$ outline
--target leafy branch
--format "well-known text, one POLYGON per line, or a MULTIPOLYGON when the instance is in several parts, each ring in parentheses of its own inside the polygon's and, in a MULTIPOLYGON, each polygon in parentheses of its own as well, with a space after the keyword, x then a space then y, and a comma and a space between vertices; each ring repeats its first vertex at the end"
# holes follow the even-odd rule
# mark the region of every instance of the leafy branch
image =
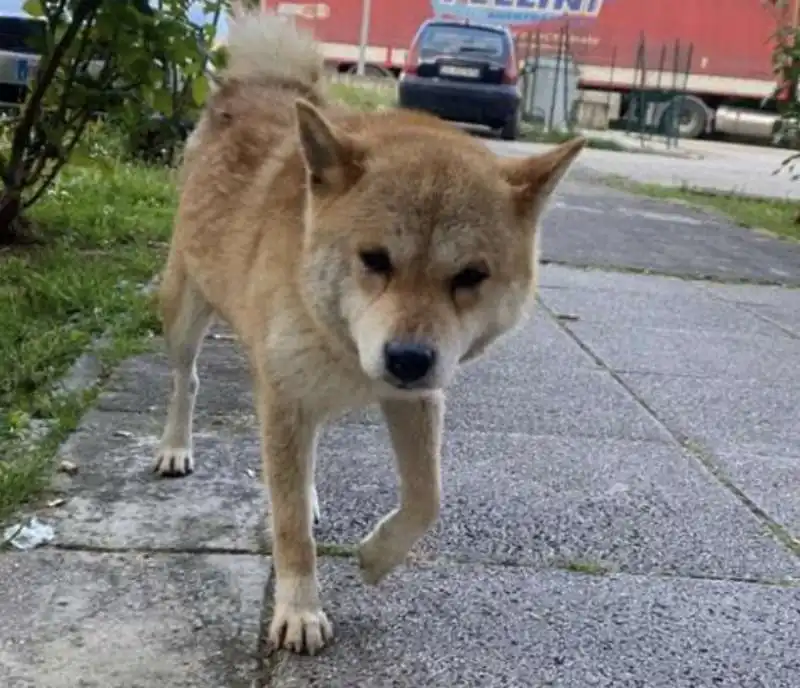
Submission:
POLYGON ((189 0, 159 0, 155 9, 148 0, 28 0, 23 4, 34 29, 43 29, 31 45, 39 57, 33 80, 19 112, 3 123, 10 135, 8 145, 0 148, 0 243, 14 243, 28 227, 22 214, 44 195, 62 168, 80 155, 83 136, 91 120, 101 117, 128 122, 132 131, 145 122, 163 117, 171 126, 193 116, 209 92, 206 71, 209 59, 217 60, 212 47, 220 18, 231 8, 228 0, 202 0, 202 21, 191 21, 189 0))

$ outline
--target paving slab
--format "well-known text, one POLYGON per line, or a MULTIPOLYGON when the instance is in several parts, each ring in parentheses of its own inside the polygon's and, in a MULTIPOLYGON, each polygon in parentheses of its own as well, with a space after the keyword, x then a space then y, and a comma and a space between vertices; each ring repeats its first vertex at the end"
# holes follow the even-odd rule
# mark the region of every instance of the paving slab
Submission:
MULTIPOLYGON (((487 380, 480 368, 465 371, 452 387, 447 400, 447 427, 451 430, 470 430, 501 433, 508 432, 644 439, 665 441, 668 437, 663 428, 657 423, 616 383, 608 372, 604 371, 547 368, 536 371, 536 377, 525 384, 510 380, 516 370, 510 366, 507 375, 507 387, 498 386, 494 377, 487 380)), ((524 379, 525 371, 519 370, 519 377, 524 379)))
POLYGON ((790 309, 781 306, 769 304, 747 304, 748 309, 766 320, 777 325, 800 340, 800 310, 796 308, 790 309))
POLYGON ((488 376, 497 377, 496 386, 500 387, 512 380, 523 383, 536 379, 544 368, 565 369, 597 369, 597 363, 580 348, 546 312, 536 305, 532 305, 523 321, 513 330, 497 341, 487 353, 476 361, 465 366, 465 371, 481 371, 481 375, 488 383, 488 376), (509 366, 510 360, 514 360, 514 366, 509 366))
MULTIPOLYGON (((414 552, 418 558, 484 562, 488 561, 543 566, 578 565, 602 569, 770 579, 797 578, 800 582, 800 562, 767 536, 765 528, 738 501, 677 447, 648 442, 451 431, 446 436, 443 458, 443 502, 440 522, 414 552)), ((316 532, 321 542, 349 545, 361 540, 380 517, 396 506, 396 484, 388 435, 382 428, 330 428, 321 438, 318 455, 318 490, 324 517, 316 532)))
POLYGON ((665 441, 669 436, 635 401, 540 308, 536 308, 530 324, 522 326, 481 359, 465 367, 449 390, 447 398, 447 426, 449 430, 469 430, 491 432, 515 432, 539 435, 549 434, 657 440, 665 441))
POLYGON ((703 290, 716 297, 733 303, 755 305, 768 305, 795 313, 800 313, 800 289, 763 285, 704 283, 697 286, 703 290))
MULTIPOLYGON (((214 415, 251 414, 253 410, 253 394, 247 373, 247 364, 243 353, 229 340, 216 340, 208 338, 204 343, 198 362, 200 381, 197 404, 198 416, 214 415)), ((109 411, 129 411, 147 413, 159 418, 165 413, 171 381, 167 359, 159 340, 152 353, 134 357, 122 363, 109 380, 97 402, 98 409, 109 411)))
POLYGON ((686 287, 687 283, 661 278, 626 277, 627 288, 611 293, 608 287, 615 279, 598 271, 575 272, 551 267, 546 274, 552 286, 540 290, 540 300, 555 314, 565 316, 564 324, 597 356, 614 370, 672 375, 728 376, 765 382, 794 379, 799 373, 800 337, 794 334, 793 327, 800 333, 800 290, 744 285, 715 285, 686 287), (657 283, 658 289, 637 290, 634 286, 657 283))
POLYGON ((622 379, 656 414, 671 429, 713 450, 736 449, 743 451, 770 452, 780 455, 800 455, 800 425, 798 421, 798 389, 796 381, 775 381, 769 384, 731 379, 718 379, 714 380, 649 374, 623 373, 622 379))
POLYGON ((729 582, 623 576, 595 576, 504 567, 443 566, 408 570, 392 576, 377 588, 365 588, 358 582, 352 562, 325 562, 323 572, 328 602, 338 636, 336 644, 314 659, 283 656, 272 664, 268 679, 272 688, 383 688, 388 686, 446 688, 454 686, 557 688, 692 688, 720 685, 741 688, 795 688, 800 670, 800 589, 729 582))
POLYGON ((621 291, 615 289, 612 294, 602 287, 608 278, 591 271, 583 285, 565 289, 545 288, 540 291, 539 298, 554 314, 570 316, 566 322, 599 323, 617 329, 622 333, 641 328, 666 328, 675 330, 698 331, 742 335, 776 333, 775 329, 751 311, 734 302, 722 300, 713 292, 699 288, 686 289, 686 282, 658 279, 658 290, 642 290, 641 285, 651 280, 637 275, 633 283, 641 288, 621 291))
POLYGON ((791 534, 800 546, 800 499, 798 499, 798 486, 800 486, 800 452, 790 455, 768 452, 759 454, 754 451, 748 452, 739 450, 715 451, 715 458, 730 481, 740 489, 764 512, 791 534))
POLYGON ((133 413, 94 411, 89 413, 79 429, 62 448, 60 458, 74 463, 79 471, 73 476, 59 475, 57 484, 66 502, 46 515, 55 523, 58 544, 72 547, 114 549, 264 551, 266 505, 259 476, 261 463, 257 432, 253 420, 244 425, 235 416, 212 424, 201 420, 195 427, 194 442, 197 469, 190 478, 168 481, 156 476, 152 468, 163 421, 161 417, 133 413))
POLYGON ((745 307, 751 312, 776 324, 800 338, 800 289, 764 288, 760 289, 747 285, 707 285, 707 290, 716 297, 736 303, 745 307))
POLYGON ((566 325, 587 348, 610 368, 617 371, 711 378, 767 384, 779 381, 787 382, 793 380, 800 386, 800 340, 786 335, 776 328, 769 328, 760 322, 760 333, 738 334, 700 329, 676 329, 639 327, 628 329, 614 327, 612 323, 599 325, 589 323, 571 322, 566 325))
POLYGON ((0 579, 9 584, 0 599, 0 685, 9 688, 195 688, 250 688, 257 674, 262 595, 268 579, 269 560, 254 556, 207 556, 123 554, 43 551, 23 554, 11 553, 0 555, 0 579))
POLYGON ((539 275, 539 293, 563 289, 589 289, 600 292, 612 292, 623 295, 632 292, 657 295, 663 292, 693 294, 701 293, 708 283, 689 280, 681 277, 637 272, 616 272, 599 268, 567 266, 550 263, 541 264, 539 275))

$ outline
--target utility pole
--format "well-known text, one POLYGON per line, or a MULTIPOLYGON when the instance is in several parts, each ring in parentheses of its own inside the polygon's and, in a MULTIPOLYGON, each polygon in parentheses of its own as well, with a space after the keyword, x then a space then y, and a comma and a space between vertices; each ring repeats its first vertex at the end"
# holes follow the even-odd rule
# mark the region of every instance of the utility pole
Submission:
POLYGON ((359 42, 359 54, 357 66, 357 74, 364 77, 366 70, 366 53, 369 37, 369 29, 371 10, 371 0, 362 0, 362 12, 359 42))

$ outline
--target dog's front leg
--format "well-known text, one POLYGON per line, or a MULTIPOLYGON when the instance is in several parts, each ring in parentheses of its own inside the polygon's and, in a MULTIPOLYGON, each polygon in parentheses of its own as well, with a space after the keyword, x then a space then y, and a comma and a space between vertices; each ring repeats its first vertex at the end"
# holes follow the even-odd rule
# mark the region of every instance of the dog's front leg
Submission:
POLYGON ((440 497, 440 456, 444 403, 443 394, 437 393, 428 397, 409 400, 387 400, 380 404, 387 421, 396 458, 400 481, 400 505, 381 520, 360 546, 359 555, 363 578, 367 583, 376 584, 393 569, 404 561, 411 547, 426 533, 438 516, 440 497))
POLYGON ((265 479, 269 490, 271 505, 271 526, 275 580, 274 612, 269 631, 269 638, 273 647, 315 654, 333 637, 331 625, 321 607, 316 570, 316 552, 312 529, 313 458, 317 421, 297 404, 284 402, 262 384, 258 391, 265 479))

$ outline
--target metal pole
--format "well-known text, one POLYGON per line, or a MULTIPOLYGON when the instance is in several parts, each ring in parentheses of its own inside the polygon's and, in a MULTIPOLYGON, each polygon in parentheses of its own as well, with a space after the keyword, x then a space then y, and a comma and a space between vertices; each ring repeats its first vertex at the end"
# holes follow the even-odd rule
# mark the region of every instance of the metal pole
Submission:
POLYGON ((673 107, 671 108, 672 117, 671 126, 667 136, 667 145, 668 149, 672 145, 676 146, 680 137, 680 133, 679 128, 683 103, 683 97, 678 95, 677 83, 680 54, 680 39, 675 40, 673 59, 672 99, 673 107))
MULTIPOLYGON (((523 118, 527 119, 531 119, 533 113, 531 85, 531 69, 530 60, 532 44, 532 31, 529 30, 525 35, 525 52, 523 60, 524 67, 522 72, 523 84, 523 118)), ((519 35, 521 40, 522 34, 519 35)))
POLYGON ((359 54, 357 66, 357 74, 364 77, 366 70, 366 53, 368 42, 371 8, 371 0, 362 0, 362 12, 359 41, 359 54))
POLYGON ((564 29, 560 28, 555 70, 554 71, 550 105, 549 117, 547 123, 547 132, 552 131, 554 123, 557 93, 561 71, 561 66, 564 38, 564 29))
POLYGON ((611 104, 614 82, 617 53, 617 45, 615 44, 612 49, 609 80, 611 87, 607 92, 607 114, 610 116, 607 120, 607 127, 610 120, 611 104))
POLYGON ((568 131, 572 132, 574 123, 573 118, 574 112, 569 109, 569 63, 568 61, 572 56, 570 44, 570 36, 569 19, 565 24, 565 29, 563 74, 564 82, 562 91, 563 97, 564 116, 566 121, 568 131))
POLYGON ((645 130, 647 118, 647 108, 648 110, 646 89, 647 83, 647 67, 646 44, 644 32, 641 32, 640 36, 641 64, 641 77, 639 97, 639 128, 640 146, 644 146, 645 136, 645 130))
MULTIPOLYGON (((532 120, 534 119, 539 109, 537 105, 537 91, 536 89, 540 64, 541 50, 541 29, 537 27, 536 36, 534 65, 531 82, 530 111, 532 120)), ((546 117, 542 108, 542 128, 546 127, 546 117)))

